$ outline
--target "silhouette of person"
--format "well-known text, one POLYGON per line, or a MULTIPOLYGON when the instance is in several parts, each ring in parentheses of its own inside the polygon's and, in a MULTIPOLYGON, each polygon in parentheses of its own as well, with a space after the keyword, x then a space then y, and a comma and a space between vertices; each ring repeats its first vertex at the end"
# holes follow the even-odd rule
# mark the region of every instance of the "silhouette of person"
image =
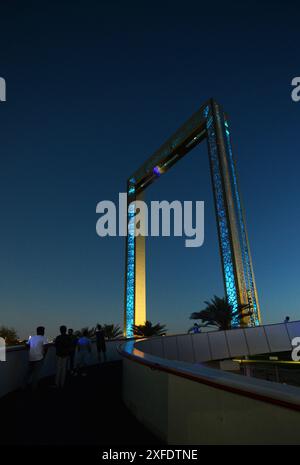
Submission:
POLYGON ((199 325, 200 324, 194 323, 193 327, 189 329, 188 333, 192 332, 192 333, 196 334, 201 332, 201 329, 199 325))
POLYGON ((63 388, 65 383, 68 362, 72 347, 71 337, 67 333, 67 328, 63 324, 60 328, 60 335, 56 337, 54 344, 56 348, 57 364, 55 383, 58 388, 63 388))
POLYGON ((87 374, 85 369, 88 364, 88 360, 92 350, 91 341, 89 337, 88 336, 88 331, 84 329, 83 334, 80 338, 79 338, 77 343, 78 357, 78 368, 82 370, 81 371, 82 376, 86 376, 86 374, 87 374))
POLYGON ((70 338, 71 342, 71 347, 69 361, 70 359, 70 370, 71 374, 74 374, 74 363, 76 350, 78 338, 74 335, 74 332, 72 328, 69 328, 68 330, 68 334, 70 338))
POLYGON ((43 362, 47 352, 47 348, 48 342, 45 336, 45 329, 42 325, 36 328, 36 335, 30 336, 27 342, 27 345, 29 349, 29 365, 25 380, 25 385, 31 385, 32 390, 36 390, 38 386, 40 372, 43 365, 43 362))
POLYGON ((95 335, 96 333, 96 344, 97 348, 98 362, 101 363, 101 354, 103 354, 103 361, 106 361, 106 346, 105 335, 104 330, 100 324, 98 324, 96 330, 95 335))

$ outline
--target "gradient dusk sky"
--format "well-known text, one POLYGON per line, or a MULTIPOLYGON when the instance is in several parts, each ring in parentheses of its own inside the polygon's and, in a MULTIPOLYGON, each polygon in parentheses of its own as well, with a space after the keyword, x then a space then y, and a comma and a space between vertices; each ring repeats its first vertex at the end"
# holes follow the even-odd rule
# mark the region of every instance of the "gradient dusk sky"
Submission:
MULTIPOLYGON (((273 2, 129 1, 22 1, 1 2, 0 55, 0 76, 6 79, 8 101, 0 104, 1 196, 0 323, 15 327, 22 338, 29 335, 37 325, 45 324, 48 336, 54 336, 60 323, 77 328, 98 322, 123 324, 124 272, 125 247, 124 238, 99 238, 96 234, 96 204, 101 200, 117 200, 119 192, 125 192, 127 178, 210 96, 222 104, 229 116, 242 196, 244 203, 263 322, 278 322, 288 315, 293 319, 300 319, 300 212, 299 208, 300 188, 300 104, 291 100, 291 79, 300 75, 299 46, 300 42, 299 7, 295 2, 273 2)), ((192 325, 188 315, 203 308, 203 301, 224 294, 206 143, 202 143, 148 190, 148 199, 205 200, 205 242, 201 248, 184 248, 184 238, 149 238, 147 253, 147 302, 149 319, 166 324, 170 332, 184 332, 192 325)))

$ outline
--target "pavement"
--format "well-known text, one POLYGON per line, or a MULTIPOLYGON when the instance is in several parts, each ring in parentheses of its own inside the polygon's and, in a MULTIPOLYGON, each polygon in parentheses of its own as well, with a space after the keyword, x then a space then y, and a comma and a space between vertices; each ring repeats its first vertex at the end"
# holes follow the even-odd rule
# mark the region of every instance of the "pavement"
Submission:
POLYGON ((125 406, 122 400, 122 362, 110 362, 88 368, 86 377, 78 376, 69 376, 63 390, 54 389, 54 378, 48 378, 40 381, 39 389, 34 393, 29 390, 13 392, 0 399, 1 424, 0 445, 33 446, 46 445, 50 446, 59 445, 63 446, 74 445, 80 446, 123 445, 139 446, 148 445, 158 445, 162 442, 142 425, 136 419, 125 406))

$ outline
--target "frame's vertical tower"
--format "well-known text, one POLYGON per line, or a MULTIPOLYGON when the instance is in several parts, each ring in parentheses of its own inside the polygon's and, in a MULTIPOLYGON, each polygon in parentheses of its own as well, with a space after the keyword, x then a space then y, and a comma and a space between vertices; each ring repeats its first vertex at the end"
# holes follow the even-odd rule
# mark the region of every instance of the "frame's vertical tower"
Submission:
POLYGON ((136 201, 143 199, 143 192, 137 193, 134 178, 132 178, 128 181, 127 190, 128 206, 127 204, 128 216, 127 220, 128 228, 128 233, 126 241, 126 276, 125 299, 124 326, 124 334, 128 337, 133 336, 132 324, 140 325, 144 323, 146 319, 146 287, 145 244, 145 237, 141 235, 135 236, 135 228, 136 224, 135 219, 136 201))
POLYGON ((207 137, 216 212, 225 291, 228 301, 233 307, 232 327, 250 323, 256 325, 260 323, 260 314, 254 277, 248 241, 237 181, 236 171, 232 153, 228 120, 216 102, 212 101, 204 110, 207 123, 207 137), (238 315, 238 305, 249 304, 253 311, 252 319, 245 318, 240 322, 238 315))
POLYGON ((208 147, 216 215, 225 292, 228 301, 232 306, 232 326, 260 324, 260 312, 245 222, 238 186, 236 171, 232 153, 229 125, 226 116, 216 102, 212 98, 204 105, 140 168, 128 182, 127 192, 128 196, 128 235, 126 241, 126 274, 125 297, 124 332, 127 337, 133 336, 132 324, 143 324, 146 318, 145 271, 145 237, 135 235, 135 202, 140 199, 145 188, 155 180, 161 172, 165 172, 199 143, 206 138, 208 143, 208 147), (238 305, 249 305, 253 312, 251 317, 245 317, 240 321, 238 314, 238 305))
POLYGON ((246 300, 253 312, 249 322, 253 326, 259 325, 261 322, 261 318, 260 309, 257 292, 251 254, 246 225, 244 210, 242 206, 242 202, 239 190, 238 179, 231 145, 229 124, 227 118, 223 113, 223 123, 224 121, 223 129, 225 137, 230 179, 231 183, 237 222, 238 235, 237 239, 239 242, 241 250, 241 255, 239 259, 242 261, 243 273, 241 269, 241 279, 243 279, 243 285, 246 290, 247 299, 246 300))

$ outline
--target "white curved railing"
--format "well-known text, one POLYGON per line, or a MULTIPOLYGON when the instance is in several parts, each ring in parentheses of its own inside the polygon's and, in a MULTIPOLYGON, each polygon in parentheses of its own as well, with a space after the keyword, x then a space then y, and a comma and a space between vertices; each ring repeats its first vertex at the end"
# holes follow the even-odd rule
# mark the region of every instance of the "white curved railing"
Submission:
POLYGON ((128 342, 122 346, 123 363, 123 398, 126 405, 137 418, 168 444, 300 444, 300 431, 298 426, 300 419, 300 388, 238 375, 207 367, 198 360, 222 359, 244 354, 236 341, 243 341, 242 334, 248 343, 252 337, 252 344, 257 336, 258 347, 247 345, 248 353, 267 353, 272 351, 291 350, 291 339, 300 334, 299 322, 289 324, 229 331, 219 337, 220 332, 206 334, 171 336, 128 342), (213 340, 217 345, 213 348, 211 344, 213 340), (200 347, 205 349, 201 352, 200 347))
POLYGON ((300 320, 295 322, 275 324, 255 327, 239 328, 226 331, 214 331, 196 334, 188 334, 151 338, 139 342, 138 346, 143 352, 171 360, 185 361, 191 363, 203 362, 213 360, 221 360, 235 357, 262 354, 270 354, 276 352, 284 352, 293 350, 291 341, 295 337, 300 337, 300 320))

